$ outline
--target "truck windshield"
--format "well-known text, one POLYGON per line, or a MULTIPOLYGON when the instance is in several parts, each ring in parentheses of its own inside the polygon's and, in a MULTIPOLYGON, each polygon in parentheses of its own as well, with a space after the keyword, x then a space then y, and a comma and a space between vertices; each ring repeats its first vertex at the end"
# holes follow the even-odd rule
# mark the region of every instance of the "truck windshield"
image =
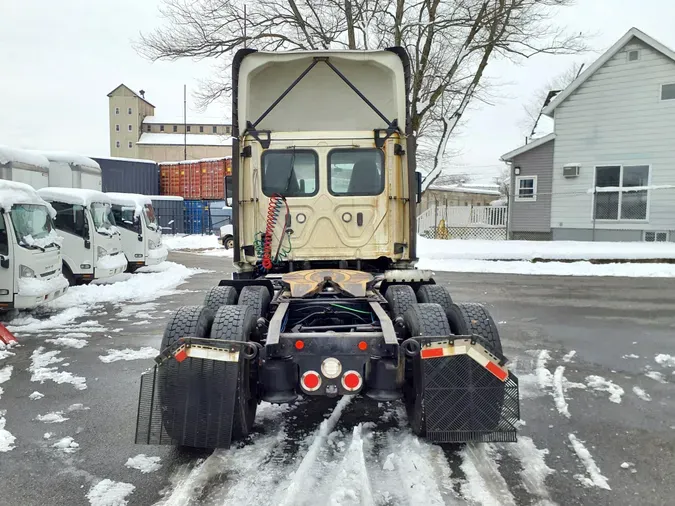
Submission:
POLYGON ((109 204, 97 203, 92 203, 90 208, 95 229, 99 233, 107 235, 113 235, 113 228, 115 224, 111 211, 111 207, 109 204))
POLYGON ((121 228, 135 232, 140 232, 140 217, 135 215, 135 207, 117 205, 113 205, 111 210, 112 212, 115 225, 121 228))
POLYGON ((43 205, 29 204, 15 204, 11 210, 11 218, 16 236, 20 245, 26 247, 41 248, 45 248, 57 242, 57 236, 53 229, 53 224, 47 208, 43 205))
POLYGON ((147 225, 149 229, 155 231, 159 229, 158 221, 157 220, 153 206, 150 204, 146 204, 144 207, 144 214, 146 219, 147 225))

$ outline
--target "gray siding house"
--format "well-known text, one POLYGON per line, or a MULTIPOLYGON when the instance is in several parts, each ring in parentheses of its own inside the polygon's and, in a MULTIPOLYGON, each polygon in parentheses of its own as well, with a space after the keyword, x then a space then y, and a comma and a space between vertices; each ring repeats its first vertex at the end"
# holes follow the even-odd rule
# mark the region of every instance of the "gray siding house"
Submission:
POLYGON ((554 118, 554 133, 504 155, 501 159, 511 163, 512 183, 512 231, 548 232, 553 240, 637 241, 675 241, 675 52, 634 27, 543 109, 543 114, 554 118), (546 221, 548 215, 548 231, 541 223, 546 221))

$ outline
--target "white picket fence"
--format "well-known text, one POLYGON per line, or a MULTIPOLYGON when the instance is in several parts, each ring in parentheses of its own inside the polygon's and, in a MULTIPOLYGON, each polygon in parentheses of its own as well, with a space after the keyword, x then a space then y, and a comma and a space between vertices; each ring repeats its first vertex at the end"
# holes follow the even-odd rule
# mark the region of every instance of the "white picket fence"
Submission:
POLYGON ((440 226, 442 226, 449 231, 448 238, 495 239, 505 239, 508 217, 508 206, 432 206, 417 217, 417 228, 420 235, 436 238, 440 226))

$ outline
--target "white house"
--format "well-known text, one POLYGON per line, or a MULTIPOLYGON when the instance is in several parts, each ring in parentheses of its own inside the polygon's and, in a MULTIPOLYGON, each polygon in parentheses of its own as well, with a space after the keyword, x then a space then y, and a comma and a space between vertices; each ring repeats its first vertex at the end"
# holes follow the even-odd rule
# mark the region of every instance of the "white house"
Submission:
POLYGON ((501 156, 512 165, 513 206, 511 229, 527 231, 529 223, 536 223, 536 231, 557 240, 607 240, 630 241, 675 240, 675 52, 636 28, 632 28, 615 44, 542 110, 544 115, 554 118, 554 134, 501 156), (542 224, 541 216, 548 216, 550 225, 542 224))

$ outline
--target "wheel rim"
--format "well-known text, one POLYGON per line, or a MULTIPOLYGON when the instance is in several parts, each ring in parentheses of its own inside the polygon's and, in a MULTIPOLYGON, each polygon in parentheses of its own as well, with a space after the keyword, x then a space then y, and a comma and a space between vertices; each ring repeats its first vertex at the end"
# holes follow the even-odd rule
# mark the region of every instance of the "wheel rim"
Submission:
POLYGON ((225 241, 225 248, 228 249, 232 249, 234 245, 233 239, 229 239, 225 241))

